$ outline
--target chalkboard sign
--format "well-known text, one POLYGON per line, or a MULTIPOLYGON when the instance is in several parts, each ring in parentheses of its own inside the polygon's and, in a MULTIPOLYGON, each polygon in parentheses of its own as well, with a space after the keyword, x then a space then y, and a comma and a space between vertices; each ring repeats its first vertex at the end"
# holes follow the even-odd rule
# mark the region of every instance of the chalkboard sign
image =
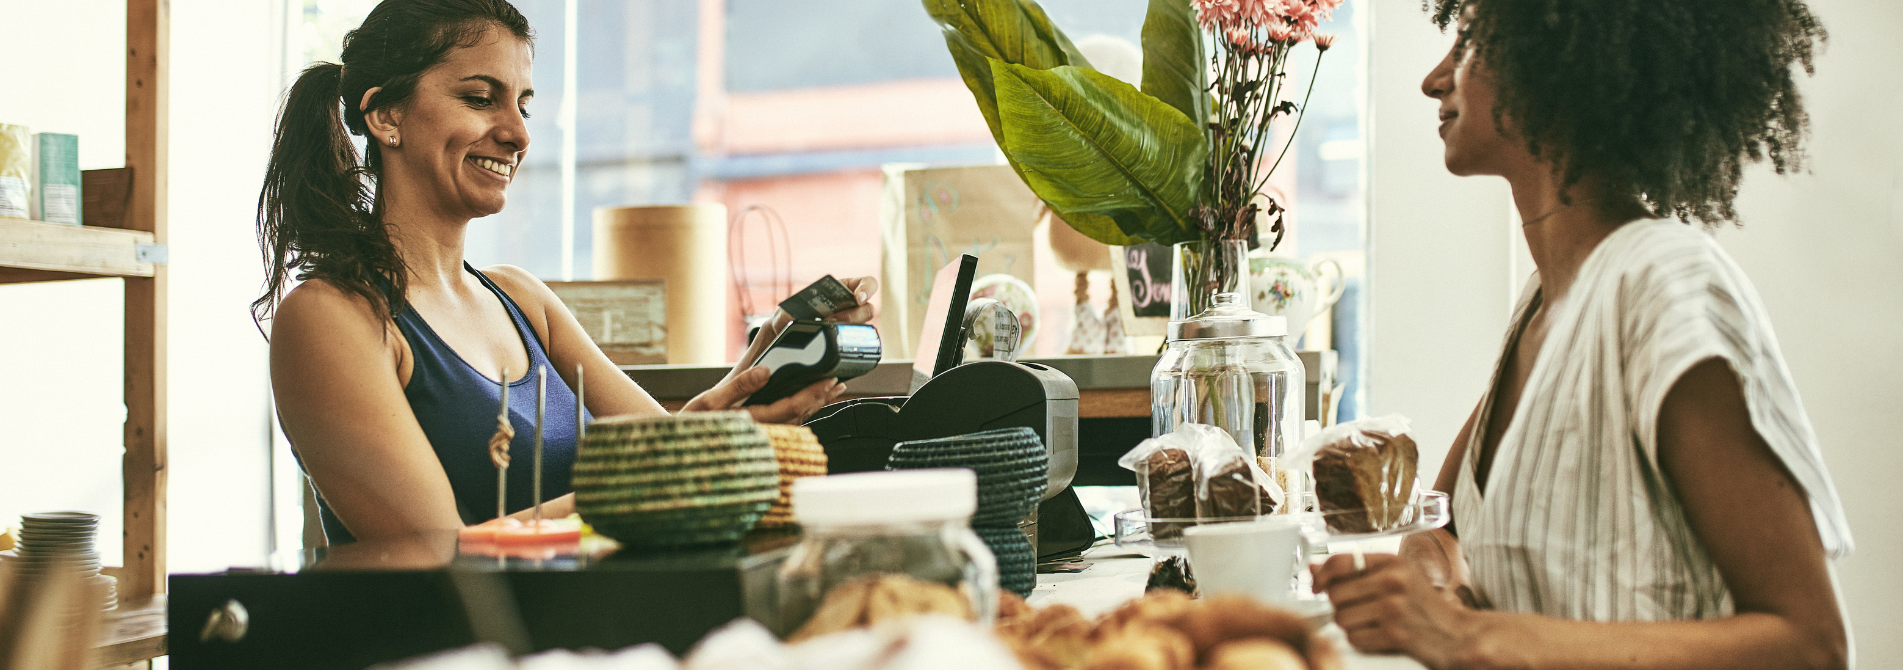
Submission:
POLYGON ((1172 255, 1172 247, 1151 243, 1123 248, 1124 268, 1131 291, 1128 298, 1135 316, 1168 318, 1170 314, 1172 255))
POLYGON ((1120 307, 1124 317, 1126 333, 1133 336, 1163 334, 1164 325, 1171 315, 1171 289, 1173 250, 1169 245, 1147 243, 1125 247, 1112 247, 1120 307))

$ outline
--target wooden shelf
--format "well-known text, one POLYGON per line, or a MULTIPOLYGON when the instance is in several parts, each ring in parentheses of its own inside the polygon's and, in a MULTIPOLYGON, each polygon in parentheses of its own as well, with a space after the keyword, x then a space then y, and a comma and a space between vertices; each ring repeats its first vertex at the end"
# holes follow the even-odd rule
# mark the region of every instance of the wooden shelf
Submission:
POLYGON ((139 245, 152 245, 156 241, 153 233, 130 230, 57 224, 14 218, 0 218, 0 283, 12 283, 108 277, 152 277, 155 271, 154 263, 139 260, 139 245))
POLYGON ((94 649, 94 666, 101 668, 109 668, 148 660, 167 654, 167 621, 166 596, 161 594, 145 600, 121 603, 119 608, 107 614, 102 622, 99 643, 94 649))

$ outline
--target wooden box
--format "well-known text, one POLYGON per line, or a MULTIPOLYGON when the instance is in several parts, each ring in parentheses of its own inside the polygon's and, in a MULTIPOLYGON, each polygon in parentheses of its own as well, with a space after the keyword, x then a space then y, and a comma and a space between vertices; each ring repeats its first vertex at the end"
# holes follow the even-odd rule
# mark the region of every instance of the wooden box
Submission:
POLYGON ((577 318, 586 333, 616 365, 660 364, 667 362, 665 281, 649 279, 629 280, 553 282, 546 283, 577 318))

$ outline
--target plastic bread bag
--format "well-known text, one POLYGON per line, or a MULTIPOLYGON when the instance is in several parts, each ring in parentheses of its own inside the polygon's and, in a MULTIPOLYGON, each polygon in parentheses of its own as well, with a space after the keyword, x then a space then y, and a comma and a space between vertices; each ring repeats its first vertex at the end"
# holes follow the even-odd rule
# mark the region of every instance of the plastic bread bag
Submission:
POLYGON ((1339 533, 1365 533, 1385 531, 1409 522, 1409 510, 1418 487, 1418 450, 1410 433, 1410 422, 1403 416, 1396 414, 1334 425, 1311 436, 1286 460, 1290 468, 1307 468, 1312 471, 1317 502, 1330 530, 1339 533))
MULTIPOLYGON (((1139 496, 1145 515, 1151 519, 1192 519, 1196 517, 1194 497, 1194 473, 1190 455, 1195 451, 1194 440, 1187 434, 1179 431, 1144 440, 1118 460, 1118 465, 1136 473, 1139 496)), ((1149 528, 1154 539, 1169 539, 1181 537, 1183 523, 1152 523, 1149 528)))
POLYGON ((1183 424, 1176 433, 1189 435, 1195 446, 1192 455, 1196 484, 1195 503, 1197 519, 1249 517, 1273 513, 1283 500, 1284 492, 1249 453, 1241 448, 1230 433, 1215 427, 1201 424, 1183 424))

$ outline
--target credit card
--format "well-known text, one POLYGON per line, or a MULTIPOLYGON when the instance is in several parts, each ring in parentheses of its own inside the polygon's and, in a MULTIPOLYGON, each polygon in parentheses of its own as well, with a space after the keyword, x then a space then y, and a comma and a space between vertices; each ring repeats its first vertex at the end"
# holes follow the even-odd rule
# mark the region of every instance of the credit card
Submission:
POLYGON ((833 314, 842 308, 849 308, 857 305, 855 297, 843 284, 830 275, 826 275, 779 304, 780 308, 797 320, 820 320, 833 314))

